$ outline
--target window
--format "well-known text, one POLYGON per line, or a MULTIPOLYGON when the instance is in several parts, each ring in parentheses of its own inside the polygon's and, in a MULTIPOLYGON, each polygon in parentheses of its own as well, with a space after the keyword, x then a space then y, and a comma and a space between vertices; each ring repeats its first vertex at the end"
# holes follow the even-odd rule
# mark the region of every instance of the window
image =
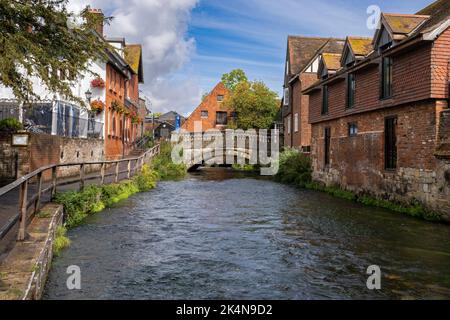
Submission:
POLYGON ((388 98, 392 96, 392 77, 393 79, 392 71, 392 67, 393 63, 392 58, 388 57, 384 57, 382 60, 381 77, 382 77, 381 82, 381 98, 384 99, 388 98))
POLYGON ((330 156, 331 138, 331 129, 330 127, 326 127, 324 133, 324 162, 325 166, 328 166, 330 163, 330 156))
POLYGON ((329 97, 328 86, 324 85, 322 89, 322 109, 321 114, 324 115, 328 114, 329 108, 329 97))
POLYGON ((298 132, 299 130, 299 119, 298 114, 297 112, 294 116, 294 132, 298 132))
POLYGON ((219 102, 223 102, 224 100, 224 95, 218 95, 217 98, 218 103, 219 102))
POLYGON ((209 118, 207 117, 209 116, 208 111, 203 110, 202 112, 201 110, 201 118, 205 119, 209 118))
POLYGON ((227 125, 227 112, 216 112, 216 124, 219 125, 227 125))
POLYGON ((289 115, 287 119, 287 124, 288 134, 291 134, 291 115, 289 115))
POLYGON ((390 117, 385 119, 385 170, 395 170, 397 167, 397 140, 396 135, 397 117, 390 117))
POLYGON ((285 88, 284 91, 284 106, 289 106, 290 102, 289 88, 285 88))
POLYGON ((351 73, 348 74, 347 83, 347 108, 353 108, 355 103, 355 95, 356 83, 355 74, 351 73))
POLYGON ((356 123, 349 123, 348 126, 348 134, 350 137, 354 137, 358 135, 358 128, 356 123))

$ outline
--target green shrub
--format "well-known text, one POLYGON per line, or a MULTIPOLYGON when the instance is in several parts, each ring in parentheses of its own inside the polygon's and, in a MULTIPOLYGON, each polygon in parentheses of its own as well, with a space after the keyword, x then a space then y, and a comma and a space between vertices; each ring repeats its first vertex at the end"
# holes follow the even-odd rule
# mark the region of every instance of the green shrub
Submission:
POLYGON ((62 250, 69 246, 70 246, 71 242, 70 239, 67 238, 66 233, 67 235, 67 230, 66 228, 62 226, 58 226, 56 230, 55 239, 53 243, 53 252, 55 256, 59 256, 62 250))
POLYGON ((135 183, 140 192, 145 192, 150 190, 156 187, 157 182, 159 178, 159 176, 157 172, 153 170, 148 166, 144 165, 142 169, 141 174, 135 177, 134 180, 135 183))
POLYGON ((157 173, 152 170, 146 165, 142 168, 142 172, 131 180, 124 181, 120 183, 100 186, 89 186, 81 191, 73 191, 57 194, 55 201, 63 205, 66 213, 66 227, 71 228, 79 225, 89 215, 97 213, 114 204, 128 198, 135 193, 147 191, 156 187, 158 177, 157 173))
POLYGON ((279 182, 293 185, 299 187, 304 187, 312 181, 312 172, 311 161, 309 157, 297 151, 289 149, 281 153, 279 163, 279 170, 275 178, 279 182))
POLYGON ((170 143, 166 142, 161 144, 160 150, 160 154, 152 160, 151 168, 157 172, 160 179, 164 181, 171 180, 175 180, 180 179, 185 177, 187 173, 187 169, 186 165, 182 164, 174 164, 172 160, 172 147, 170 143))
POLYGON ((2 131, 11 132, 15 132, 23 129, 23 125, 17 119, 13 118, 6 118, 8 119, 1 120, 0 123, 0 132, 2 131))

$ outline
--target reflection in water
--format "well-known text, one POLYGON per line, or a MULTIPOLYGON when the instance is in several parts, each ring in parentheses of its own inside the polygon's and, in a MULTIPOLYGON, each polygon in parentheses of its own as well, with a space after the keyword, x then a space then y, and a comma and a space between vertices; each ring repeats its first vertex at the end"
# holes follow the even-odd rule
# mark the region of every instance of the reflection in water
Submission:
POLYGON ((358 204, 334 198, 322 193, 294 189, 268 180, 246 174, 238 174, 226 169, 208 169, 180 182, 164 182, 151 192, 137 195, 115 208, 93 217, 84 225, 70 232, 73 245, 54 261, 45 294, 47 299, 321 299, 369 299, 450 298, 450 227, 442 225, 427 223, 380 209, 364 207, 358 204), (68 291, 66 287, 66 268, 71 265, 80 265, 82 274, 82 291, 68 291), (366 286, 366 269, 371 265, 379 265, 383 273, 381 291, 369 291, 366 286))

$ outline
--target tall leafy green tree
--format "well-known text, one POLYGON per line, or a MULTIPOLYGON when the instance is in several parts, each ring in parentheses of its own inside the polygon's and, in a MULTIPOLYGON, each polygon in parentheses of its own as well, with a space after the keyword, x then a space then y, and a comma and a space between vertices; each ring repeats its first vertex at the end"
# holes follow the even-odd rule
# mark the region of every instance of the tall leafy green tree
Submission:
POLYGON ((84 105, 84 101, 74 96, 70 88, 72 81, 89 71, 89 62, 101 59, 106 59, 106 50, 109 45, 98 36, 93 30, 103 18, 89 12, 87 7, 82 13, 78 23, 74 23, 78 18, 67 9, 67 0, 0 0, 0 84, 11 89, 18 100, 22 102, 27 102, 39 98, 33 90, 31 79, 36 76, 49 91, 61 94, 68 99, 84 105))
POLYGON ((249 82, 247 81, 238 83, 235 88, 225 102, 226 108, 234 109, 237 114, 237 119, 235 127, 246 130, 251 129, 268 129, 271 127, 279 108, 278 94, 271 90, 261 81, 249 82))
POLYGON ((235 90, 236 86, 240 83, 244 82, 248 82, 248 79, 245 73, 242 69, 236 69, 234 70, 233 70, 229 73, 224 74, 222 77, 222 82, 225 86, 227 88, 232 91, 235 90))

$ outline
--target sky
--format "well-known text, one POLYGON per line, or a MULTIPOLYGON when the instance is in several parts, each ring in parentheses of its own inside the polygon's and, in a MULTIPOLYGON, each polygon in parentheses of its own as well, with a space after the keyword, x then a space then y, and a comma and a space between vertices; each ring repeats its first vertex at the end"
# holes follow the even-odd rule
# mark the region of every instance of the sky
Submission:
POLYGON ((172 110, 187 116, 197 107, 203 94, 209 92, 220 81, 222 74, 237 68, 243 69, 251 80, 262 80, 273 90, 281 95, 282 89, 287 37, 289 35, 318 36, 324 37, 373 36, 374 32, 367 27, 368 14, 367 9, 372 5, 378 6, 382 12, 413 13, 433 2, 433 0, 70 0, 70 8, 75 11, 90 5, 94 8, 101 8, 106 15, 114 17, 110 25, 106 27, 106 35, 113 37, 125 37, 127 43, 142 43, 143 51, 145 84, 141 86, 141 95, 150 100, 150 108, 155 112, 167 112, 172 110))

